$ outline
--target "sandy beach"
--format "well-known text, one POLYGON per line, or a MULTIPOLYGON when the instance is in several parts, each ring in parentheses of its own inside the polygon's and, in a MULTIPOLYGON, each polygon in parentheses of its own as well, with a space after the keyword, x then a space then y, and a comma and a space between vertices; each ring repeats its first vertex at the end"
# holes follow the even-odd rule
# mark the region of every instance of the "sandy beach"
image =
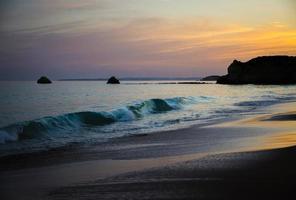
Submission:
POLYGON ((293 199, 296 174, 296 0, 143 0, 25 0, 0 0, 0 200, 188 200, 232 200, 293 199))
POLYGON ((296 161, 294 156, 296 140, 295 134, 296 120, 295 103, 287 103, 266 108, 265 114, 258 115, 237 120, 217 123, 204 126, 195 126, 180 130, 162 132, 146 135, 119 138, 93 147, 70 147, 57 149, 46 152, 4 157, 0 159, 1 194, 6 199, 260 199, 282 199, 292 193, 293 182, 296 177, 295 169, 296 161))

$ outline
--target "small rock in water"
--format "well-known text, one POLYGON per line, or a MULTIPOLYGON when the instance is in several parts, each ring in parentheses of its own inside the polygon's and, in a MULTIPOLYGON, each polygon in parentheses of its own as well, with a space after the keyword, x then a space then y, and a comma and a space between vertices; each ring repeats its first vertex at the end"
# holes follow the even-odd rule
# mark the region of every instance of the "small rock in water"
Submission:
POLYGON ((108 79, 107 84, 120 84, 120 82, 116 77, 112 76, 112 77, 108 79))
POLYGON ((38 85, 39 84, 51 84, 52 82, 50 79, 45 76, 43 76, 41 77, 37 80, 38 85))

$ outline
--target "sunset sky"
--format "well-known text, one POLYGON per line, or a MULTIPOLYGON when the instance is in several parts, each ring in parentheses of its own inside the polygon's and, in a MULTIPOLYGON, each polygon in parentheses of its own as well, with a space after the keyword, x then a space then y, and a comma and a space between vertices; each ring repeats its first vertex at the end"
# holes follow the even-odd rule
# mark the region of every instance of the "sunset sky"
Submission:
POLYGON ((260 55, 296 55, 296 0, 82 0, 0 0, 0 80, 34 80, 42 75, 47 75, 53 79, 68 78, 101 78, 113 75, 124 77, 196 77, 214 74, 224 74, 229 63, 235 58, 244 61, 260 55))

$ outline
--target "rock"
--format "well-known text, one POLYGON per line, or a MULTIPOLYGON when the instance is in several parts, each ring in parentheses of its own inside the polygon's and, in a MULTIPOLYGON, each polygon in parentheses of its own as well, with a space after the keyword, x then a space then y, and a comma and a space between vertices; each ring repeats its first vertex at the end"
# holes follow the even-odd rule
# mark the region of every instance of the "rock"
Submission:
POLYGON ((228 74, 220 77, 217 81, 218 84, 296 84, 296 56, 264 56, 262 57, 258 57, 250 60, 246 62, 242 62, 235 60, 233 62, 228 68, 228 74))
POLYGON ((113 76, 108 79, 107 84, 120 84, 120 81, 115 77, 113 76))
POLYGON ((52 82, 50 79, 45 76, 43 76, 41 77, 37 80, 38 85, 39 84, 51 84, 52 82))
POLYGON ((208 76, 201 79, 201 81, 217 81, 220 77, 221 76, 213 75, 212 76, 208 76))

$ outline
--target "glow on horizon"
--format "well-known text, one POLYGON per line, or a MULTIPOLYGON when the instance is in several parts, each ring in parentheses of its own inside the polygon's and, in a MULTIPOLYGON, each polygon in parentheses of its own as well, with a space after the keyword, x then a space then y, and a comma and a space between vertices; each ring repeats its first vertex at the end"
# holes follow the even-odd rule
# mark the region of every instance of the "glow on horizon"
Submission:
POLYGON ((16 0, 4 0, 0 5, 1 16, 0 27, 0 40, 1 44, 0 55, 0 68, 1 72, 0 79, 33 79, 44 73, 56 78, 99 77, 105 77, 113 74, 119 76, 200 76, 225 73, 227 65, 234 59, 247 60, 255 56, 284 54, 291 55, 296 55, 296 28, 295 3, 291 0, 263 0, 259 2, 254 0, 245 1, 231 0, 211 0, 207 1, 195 0, 87 0, 83 1, 73 0, 30 0, 26 1, 16 0))

